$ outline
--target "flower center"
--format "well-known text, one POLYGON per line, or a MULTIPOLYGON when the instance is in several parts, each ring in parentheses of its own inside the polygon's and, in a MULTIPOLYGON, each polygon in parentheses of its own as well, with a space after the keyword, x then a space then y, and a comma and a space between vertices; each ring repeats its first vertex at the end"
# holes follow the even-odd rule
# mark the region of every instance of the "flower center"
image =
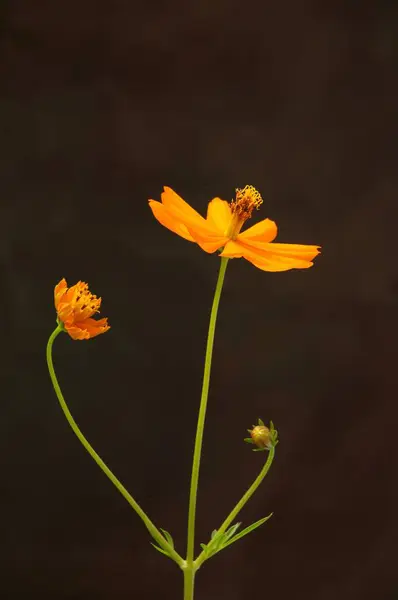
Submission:
POLYGON ((263 201, 259 192, 258 192, 253 186, 247 185, 243 188, 237 188, 236 193, 235 200, 231 202, 231 206, 232 218, 226 233, 229 238, 233 240, 237 237, 245 221, 251 217, 254 208, 258 209, 263 201))

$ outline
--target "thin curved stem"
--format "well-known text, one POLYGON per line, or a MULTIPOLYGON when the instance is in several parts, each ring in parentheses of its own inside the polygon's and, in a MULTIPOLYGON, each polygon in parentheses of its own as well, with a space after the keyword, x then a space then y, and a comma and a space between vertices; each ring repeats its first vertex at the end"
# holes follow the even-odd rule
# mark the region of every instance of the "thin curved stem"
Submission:
MULTIPOLYGON (((217 531, 216 535, 207 547, 210 548, 212 543, 216 541, 217 538, 225 532, 251 497, 259 486, 267 474, 272 464, 275 454, 275 447, 271 445, 267 459, 262 469, 257 477, 249 488, 238 502, 217 531)), ((198 569, 206 559, 204 551, 203 550, 194 562, 195 568, 198 569)))
MULTIPOLYGON (((207 340, 204 371, 200 404, 195 442, 192 469, 190 491, 187 542, 187 569, 192 568, 194 555, 195 527, 196 508, 198 484, 202 445, 210 378, 212 356, 216 323, 220 298, 224 280, 226 268, 228 263, 228 258, 222 257, 211 312, 207 340)), ((191 600, 193 597, 193 583, 191 595, 184 593, 184 600, 191 600)))
POLYGON ((134 499, 123 485, 106 465, 87 440, 79 428, 72 416, 66 403, 60 388, 54 369, 52 355, 52 347, 55 339, 63 329, 60 324, 51 334, 47 344, 46 355, 49 372, 54 389, 63 412, 71 428, 81 443, 96 463, 115 486, 142 520, 146 526, 151 535, 176 563, 182 568, 185 562, 182 558, 167 541, 161 533, 139 505, 134 499))

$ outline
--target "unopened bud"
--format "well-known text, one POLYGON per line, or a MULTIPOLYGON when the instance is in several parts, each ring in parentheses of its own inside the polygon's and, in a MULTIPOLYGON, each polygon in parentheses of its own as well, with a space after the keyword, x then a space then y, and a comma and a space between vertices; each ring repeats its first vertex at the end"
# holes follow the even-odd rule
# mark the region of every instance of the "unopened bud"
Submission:
POLYGON ((253 442, 258 448, 265 448, 269 447, 271 440, 270 432, 269 428, 263 425, 257 425, 251 430, 249 430, 250 435, 253 442))

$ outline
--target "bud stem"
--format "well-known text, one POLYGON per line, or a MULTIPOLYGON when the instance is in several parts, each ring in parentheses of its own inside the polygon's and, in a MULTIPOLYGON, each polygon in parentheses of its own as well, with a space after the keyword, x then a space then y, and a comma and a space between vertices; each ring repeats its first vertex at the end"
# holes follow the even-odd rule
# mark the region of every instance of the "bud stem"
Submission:
MULTIPOLYGON (((251 497, 259 486, 267 474, 272 464, 275 454, 275 447, 271 445, 267 459, 260 473, 249 488, 236 505, 217 531, 217 533, 209 544, 208 549, 217 539, 217 538, 225 532, 238 515, 241 510, 251 497)), ((206 559, 204 551, 203 550, 194 562, 195 569, 198 569, 206 559)))

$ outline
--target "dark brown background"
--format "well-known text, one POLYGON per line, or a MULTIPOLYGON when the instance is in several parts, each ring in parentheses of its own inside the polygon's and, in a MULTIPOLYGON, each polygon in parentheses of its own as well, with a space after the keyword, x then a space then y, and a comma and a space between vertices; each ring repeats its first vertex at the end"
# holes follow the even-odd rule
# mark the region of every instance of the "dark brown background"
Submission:
POLYGON ((276 423, 282 437, 273 471, 240 516, 246 525, 274 510, 272 521, 204 566, 197 579, 197 600, 264 598, 323 600, 390 600, 398 598, 397 556, 397 392, 398 277, 396 243, 397 199, 397 90, 396 83, 398 16, 396 1, 259 1, 217 0, 197 2, 1 1, 0 8, 1 207, 0 212, 2 391, 0 418, 1 510, 1 597, 7 599, 105 600, 182 598, 182 577, 175 565, 152 550, 145 528, 75 439, 59 408, 46 371, 43 349, 55 323, 52 294, 58 279, 86 280, 103 299, 103 315, 109 316, 113 330, 92 342, 77 343, 64 336, 57 340, 54 353, 58 375, 72 411, 85 434, 158 525, 173 532, 179 551, 184 552, 189 476, 209 310, 219 261, 158 225, 147 208, 147 197, 159 198, 162 185, 170 185, 202 213, 213 195, 231 199, 235 187, 253 183, 266 198, 259 219, 269 216, 279 223, 279 241, 322 244, 323 252, 312 270, 272 274, 261 272, 243 260, 230 262, 219 317, 199 498, 198 542, 207 538, 257 474, 264 458, 242 443, 247 428, 258 416, 276 423))

